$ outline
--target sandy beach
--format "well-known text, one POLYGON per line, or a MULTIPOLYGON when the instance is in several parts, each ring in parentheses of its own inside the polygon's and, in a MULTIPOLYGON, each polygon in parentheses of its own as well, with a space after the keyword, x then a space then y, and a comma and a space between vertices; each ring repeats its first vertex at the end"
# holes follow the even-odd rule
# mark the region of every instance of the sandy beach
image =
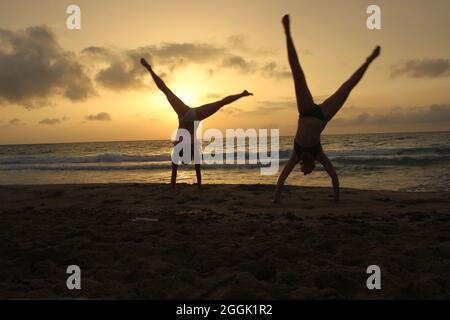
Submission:
POLYGON ((332 191, 328 188, 287 187, 280 206, 271 203, 274 186, 268 185, 206 185, 201 193, 192 185, 179 185, 176 194, 165 184, 90 184, 86 185, 60 185, 0 186, 0 299, 68 298, 229 299, 375 299, 450 298, 450 193, 413 193, 343 189, 341 203, 332 202, 332 191), (66 287, 66 268, 70 265, 79 265, 82 271, 82 289, 70 291, 66 287), (368 290, 366 286, 366 267, 374 264, 380 266, 382 290, 368 290))

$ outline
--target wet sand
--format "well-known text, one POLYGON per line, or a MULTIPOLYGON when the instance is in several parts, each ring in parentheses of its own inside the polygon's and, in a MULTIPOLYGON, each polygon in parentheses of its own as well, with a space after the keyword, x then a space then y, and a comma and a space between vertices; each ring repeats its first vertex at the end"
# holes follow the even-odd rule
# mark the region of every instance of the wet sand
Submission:
POLYGON ((0 186, 0 299, 54 298, 207 299, 409 299, 450 298, 450 193, 415 193, 343 189, 341 203, 334 203, 331 188, 286 187, 281 205, 271 203, 274 185, 206 185, 201 193, 193 185, 179 185, 176 193, 163 184, 104 184, 95 185, 0 186), (66 286, 66 268, 70 265, 79 265, 82 271, 81 290, 69 291, 66 286), (366 267, 374 264, 381 267, 381 290, 368 290, 366 286, 366 267))

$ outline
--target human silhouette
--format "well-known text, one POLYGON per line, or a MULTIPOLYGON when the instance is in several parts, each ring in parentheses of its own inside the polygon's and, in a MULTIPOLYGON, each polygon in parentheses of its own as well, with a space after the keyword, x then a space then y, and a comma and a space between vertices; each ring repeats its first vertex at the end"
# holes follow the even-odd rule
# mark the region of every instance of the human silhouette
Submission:
MULTIPOLYGON (((165 95, 168 101, 178 116, 179 124, 179 129, 184 129, 188 130, 191 136, 191 159, 193 159, 195 150, 194 146, 194 142, 196 138, 196 128, 194 122, 199 122, 213 115, 224 106, 244 97, 254 95, 246 90, 245 89, 242 93, 228 96, 219 101, 203 105, 196 108, 192 108, 188 106, 170 90, 164 82, 153 70, 150 64, 142 57, 141 63, 150 73, 157 86, 165 95)), ((171 183, 172 187, 175 187, 177 174, 178 164, 172 161, 172 170, 171 183)), ((198 187, 201 188, 201 166, 199 163, 195 163, 195 167, 198 187)), ((183 140, 174 141, 174 146, 183 140)), ((183 156, 182 151, 179 157, 183 156)))
POLYGON ((321 163, 331 179, 334 191, 334 199, 339 202, 339 181, 338 176, 332 163, 323 151, 320 140, 322 132, 328 123, 342 107, 354 87, 359 83, 370 64, 379 56, 381 47, 377 46, 361 67, 345 82, 341 86, 338 90, 320 105, 315 104, 299 62, 290 31, 290 20, 289 15, 285 15, 282 20, 286 37, 287 43, 288 58, 294 81, 298 112, 299 112, 298 127, 294 141, 294 151, 286 164, 279 177, 276 188, 274 202, 276 203, 280 202, 280 196, 285 181, 296 165, 300 162, 301 171, 306 175, 312 172, 315 167, 315 161, 321 163))

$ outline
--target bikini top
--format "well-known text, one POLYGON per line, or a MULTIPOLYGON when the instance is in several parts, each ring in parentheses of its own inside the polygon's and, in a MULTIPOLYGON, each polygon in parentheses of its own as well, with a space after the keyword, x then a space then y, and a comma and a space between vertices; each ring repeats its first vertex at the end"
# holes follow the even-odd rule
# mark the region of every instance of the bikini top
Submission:
POLYGON ((315 106, 304 112, 303 111, 300 115, 300 118, 305 117, 312 117, 316 118, 320 120, 325 124, 327 123, 327 121, 322 112, 321 108, 319 106, 315 106))

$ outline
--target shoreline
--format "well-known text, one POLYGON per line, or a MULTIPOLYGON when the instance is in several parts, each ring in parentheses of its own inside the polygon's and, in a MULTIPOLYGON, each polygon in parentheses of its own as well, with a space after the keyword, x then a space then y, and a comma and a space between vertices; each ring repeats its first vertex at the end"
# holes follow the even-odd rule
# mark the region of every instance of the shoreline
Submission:
MULTIPOLYGON (((87 183, 37 183, 29 184, 25 183, 17 184, 0 184, 0 193, 2 188, 27 188, 40 187, 44 188, 63 187, 79 188, 88 187, 87 189, 92 188, 98 188, 110 186, 121 187, 142 187, 146 186, 153 187, 167 187, 167 191, 172 191, 169 183, 143 182, 89 182, 87 183)), ((346 191, 384 193, 408 194, 429 195, 433 194, 444 198, 448 195, 450 198, 450 191, 443 190, 431 191, 418 191, 387 189, 368 189, 348 187, 344 187, 340 187, 341 192, 346 191)), ((220 182, 214 183, 202 183, 203 191, 210 186, 228 186, 226 187, 240 186, 263 187, 264 189, 268 189, 272 188, 274 192, 276 185, 276 180, 273 184, 263 183, 224 183, 220 182)), ((327 183, 327 186, 284 184, 284 190, 291 189, 318 189, 318 191, 333 193, 331 183, 327 183)), ((177 192, 178 187, 191 187, 197 191, 196 187, 196 183, 182 182, 177 182, 177 192)), ((268 203, 275 206, 270 198, 268 203)), ((190 168, 185 171, 194 171, 190 168)))
POLYGON ((195 185, 179 184, 176 193, 172 193, 169 185, 129 183, 125 184, 19 185, 0 185, 0 196, 3 202, 0 211, 0 299, 88 298, 174 299, 448 299, 450 295, 450 212, 450 192, 373 191, 343 188, 340 203, 333 202, 331 188, 286 186, 280 206, 271 203, 274 185, 205 185, 203 192, 197 192, 195 185), (79 265, 82 271, 82 289, 71 291, 66 288, 66 268, 70 265, 79 265), (366 286, 366 267, 374 264, 381 267, 381 290, 368 290, 366 286))

